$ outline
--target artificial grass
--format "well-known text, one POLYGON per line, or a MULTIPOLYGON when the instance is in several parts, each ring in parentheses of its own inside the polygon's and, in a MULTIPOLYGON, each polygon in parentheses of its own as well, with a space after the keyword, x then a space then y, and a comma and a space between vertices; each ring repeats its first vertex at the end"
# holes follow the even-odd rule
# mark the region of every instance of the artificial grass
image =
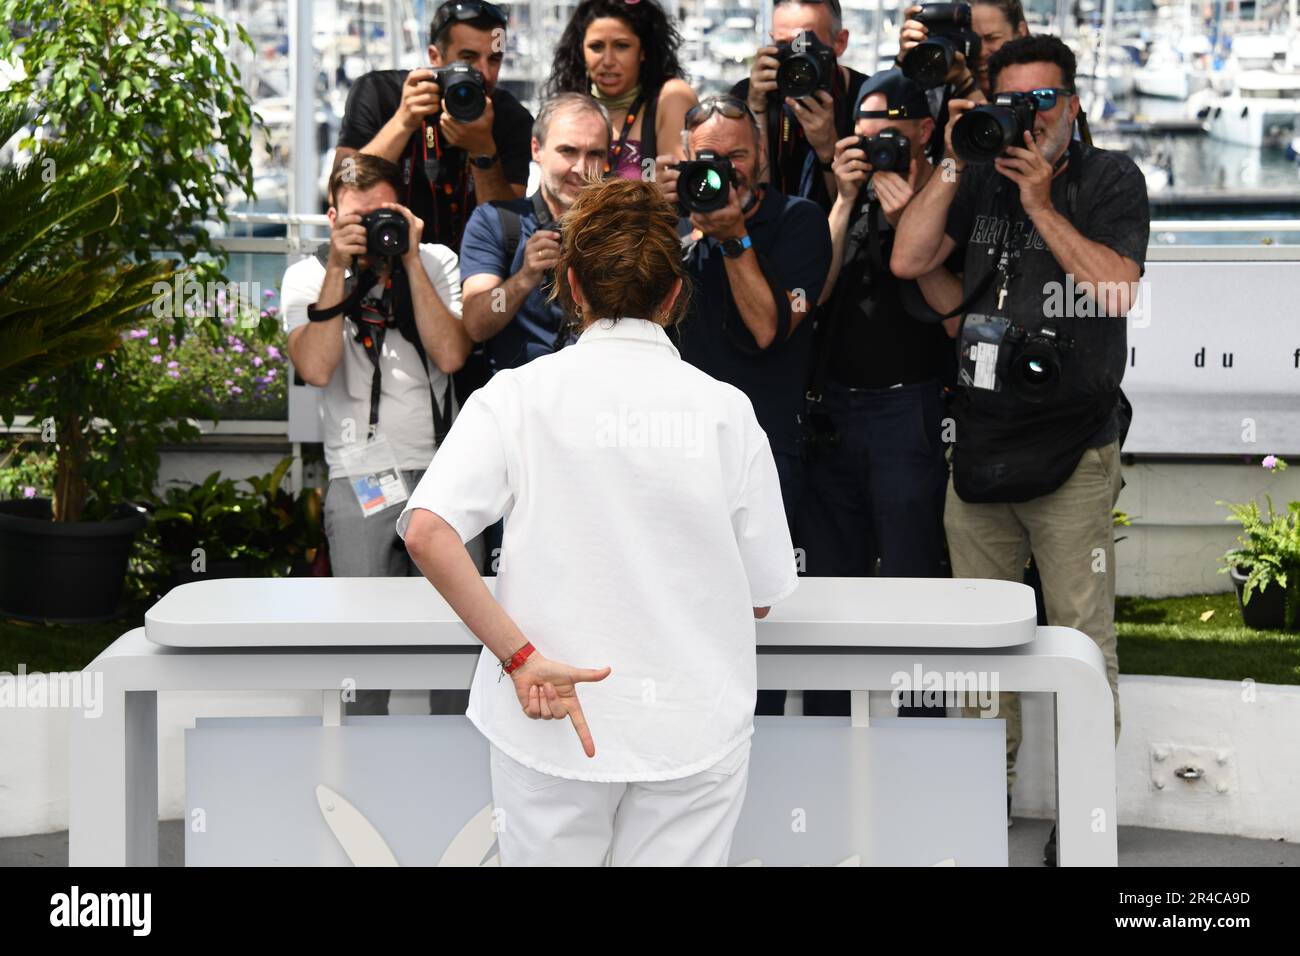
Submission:
POLYGON ((1234 593, 1224 593, 1159 599, 1119 597, 1116 603, 1120 673, 1193 677, 1277 684, 1300 684, 1300 633, 1249 629, 1242 622, 1234 593), (1200 616, 1211 609, 1215 613, 1203 622, 1200 616))
MULTIPOLYGON (((1231 680, 1251 679, 1258 683, 1300 684, 1300 632, 1254 631, 1243 624, 1232 592, 1161 599, 1119 597, 1116 610, 1121 673, 1178 676, 1231 680), (1215 612, 1207 621, 1199 619, 1209 609, 1215 612)), ((120 635, 144 622, 142 608, 114 622, 84 625, 37 624, 0 619, 0 672, 16 673, 20 661, 28 671, 80 671, 120 635)))

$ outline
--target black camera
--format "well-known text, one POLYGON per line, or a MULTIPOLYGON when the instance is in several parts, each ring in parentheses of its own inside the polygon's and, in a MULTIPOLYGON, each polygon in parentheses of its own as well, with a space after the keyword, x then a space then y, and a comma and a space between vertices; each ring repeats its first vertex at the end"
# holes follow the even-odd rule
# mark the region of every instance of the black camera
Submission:
POLYGON ((898 129, 888 128, 873 136, 869 137, 859 137, 858 145, 864 152, 866 159, 875 172, 884 171, 894 172, 906 177, 910 170, 910 142, 898 129))
POLYGON ((439 85, 442 108, 457 120, 468 123, 476 120, 485 113, 487 97, 484 77, 477 69, 465 63, 456 63, 434 71, 433 80, 439 85))
POLYGON ((1031 94, 1020 92, 996 94, 992 104, 974 107, 957 119, 952 132, 953 148, 958 157, 969 163, 991 163, 1011 145, 1024 147, 1024 134, 1033 130, 1036 113, 1036 102, 1031 94))
POLYGON ((797 98, 811 95, 818 90, 831 91, 836 61, 833 49, 822 43, 812 31, 804 31, 790 41, 779 45, 776 56, 780 64, 777 71, 777 88, 781 97, 797 98))
POLYGON ((1062 354, 1073 347, 1073 340, 1061 334, 1054 325, 1044 325, 1032 331, 1018 325, 1012 325, 1006 330, 1001 351, 998 376, 1010 391, 1026 402, 1036 403, 1047 400, 1061 381, 1062 354))
POLYGON ((401 213, 390 209, 378 209, 362 216, 360 222, 367 235, 367 255, 388 258, 403 256, 409 251, 409 223, 401 213))
POLYGON ((966 3, 926 3, 914 17, 927 28, 927 39, 908 52, 901 63, 903 74, 925 89, 932 89, 943 85, 958 52, 962 54, 968 66, 978 57, 981 47, 980 37, 972 30, 971 7, 966 3))
POLYGON ((677 191, 680 203, 687 214, 712 212, 727 205, 731 186, 738 185, 738 177, 729 158, 717 155, 713 150, 700 150, 695 159, 676 163, 673 168, 679 172, 677 191))

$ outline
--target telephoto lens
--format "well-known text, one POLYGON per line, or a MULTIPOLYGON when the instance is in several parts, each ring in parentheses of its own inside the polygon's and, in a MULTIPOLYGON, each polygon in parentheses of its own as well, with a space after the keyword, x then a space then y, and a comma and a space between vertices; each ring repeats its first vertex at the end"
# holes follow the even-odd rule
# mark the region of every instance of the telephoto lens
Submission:
POLYGON ((388 209, 377 209, 361 217, 361 225, 365 228, 367 235, 367 255, 389 258, 402 256, 409 251, 409 225, 405 217, 396 211, 388 209))
POLYGON ((927 27, 927 38, 906 54, 901 65, 904 75, 926 89, 932 89, 943 85, 954 62, 955 54, 960 52, 968 63, 978 55, 981 46, 979 37, 971 28, 971 9, 968 3, 929 3, 922 6, 914 18, 927 27))
POLYGON ((729 159, 709 150, 700 150, 694 160, 677 163, 674 168, 680 173, 677 190, 680 203, 688 214, 710 212, 724 207, 728 203, 730 187, 738 182, 735 172, 729 159))
POLYGON ((812 31, 804 31, 790 41, 779 45, 776 57, 779 62, 776 80, 779 95, 783 98, 798 98, 812 95, 818 90, 831 91, 836 64, 834 52, 830 47, 822 43, 812 31))
POLYGON ((858 145, 864 152, 867 161, 875 172, 884 171, 892 172, 907 176, 910 171, 910 142, 898 129, 888 128, 871 137, 859 137, 858 145))
POLYGON ((433 72, 440 89, 443 107, 452 117, 462 122, 472 122, 482 116, 486 108, 487 95, 483 76, 476 68, 464 63, 457 63, 433 72))
POLYGON ((1017 92, 996 94, 993 104, 974 107, 961 116, 954 125, 952 133, 953 148, 959 158, 970 163, 988 163, 1002 155, 1009 146, 1024 146, 1024 132, 1032 131, 1036 114, 1036 104, 1031 94, 1017 92))

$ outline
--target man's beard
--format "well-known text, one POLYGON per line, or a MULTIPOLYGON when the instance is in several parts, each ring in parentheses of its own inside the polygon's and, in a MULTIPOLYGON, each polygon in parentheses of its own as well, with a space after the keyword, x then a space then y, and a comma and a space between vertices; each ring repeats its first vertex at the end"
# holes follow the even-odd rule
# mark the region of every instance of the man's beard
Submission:
POLYGON ((1061 118, 1059 127, 1055 130, 1048 130, 1046 139, 1042 151, 1046 159, 1051 163, 1055 164, 1068 147, 1072 130, 1072 125, 1067 111, 1061 118))

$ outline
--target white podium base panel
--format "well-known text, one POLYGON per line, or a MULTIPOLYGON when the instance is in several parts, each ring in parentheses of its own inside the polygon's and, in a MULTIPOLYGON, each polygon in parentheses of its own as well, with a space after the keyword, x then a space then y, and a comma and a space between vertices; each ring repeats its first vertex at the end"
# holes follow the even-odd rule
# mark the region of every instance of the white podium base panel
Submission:
MULTIPOLYGON (((342 727, 323 727, 315 717, 197 719, 196 728, 186 732, 187 814, 186 865, 348 865, 356 859, 383 859, 385 845, 400 865, 497 865, 486 742, 466 718, 442 716, 347 717, 342 727)), ((732 846, 732 865, 1007 865, 1003 725, 1001 720, 873 719, 869 727, 850 728, 848 718, 757 717, 746 801, 732 846)))

